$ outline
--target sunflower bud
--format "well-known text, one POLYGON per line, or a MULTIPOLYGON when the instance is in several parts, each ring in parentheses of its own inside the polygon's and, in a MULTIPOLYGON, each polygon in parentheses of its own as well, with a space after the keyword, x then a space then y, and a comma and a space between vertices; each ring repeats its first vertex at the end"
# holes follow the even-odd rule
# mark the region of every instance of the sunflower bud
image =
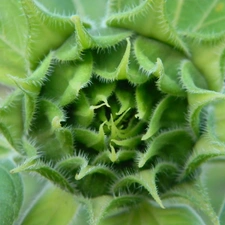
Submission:
MULTIPOLYGON (((201 13, 200 19, 189 20, 182 13, 190 15, 192 4, 188 1, 167 1, 161 0, 130 1, 109 1, 107 15, 101 25, 89 23, 78 15, 66 17, 50 13, 31 0, 20 0, 29 29, 29 37, 27 41, 26 75, 19 76, 15 73, 8 76, 7 81, 16 87, 16 91, 9 97, 0 110, 0 129, 12 148, 19 152, 24 161, 21 165, 11 171, 15 173, 25 171, 38 173, 73 195, 84 197, 83 201, 89 200, 98 207, 105 204, 105 212, 113 205, 125 207, 134 202, 154 201, 164 209, 163 199, 178 196, 191 200, 189 196, 184 197, 184 193, 188 193, 186 187, 197 180, 201 171, 201 164, 207 160, 225 153, 224 119, 225 97, 223 89, 224 63, 224 36, 218 23, 214 34, 210 22, 205 21, 205 14, 201 13)), ((98 224, 104 213, 92 220, 91 224, 98 224)), ((212 14, 216 16, 219 9, 217 4, 212 10, 212 14)), ((211 220, 218 224, 215 214, 211 213, 211 220)), ((206 202, 205 211, 212 210, 206 202)), ((193 188, 191 194, 201 192, 193 188)), ((201 207, 196 199, 196 206, 201 207)))

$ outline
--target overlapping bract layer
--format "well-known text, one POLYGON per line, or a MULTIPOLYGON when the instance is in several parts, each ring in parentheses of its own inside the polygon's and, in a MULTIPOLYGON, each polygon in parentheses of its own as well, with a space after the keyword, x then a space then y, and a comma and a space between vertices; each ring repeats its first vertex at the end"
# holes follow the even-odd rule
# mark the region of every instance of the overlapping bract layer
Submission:
POLYGON ((111 14, 107 21, 108 26, 95 29, 81 22, 79 17, 61 18, 43 12, 31 1, 22 1, 27 20, 31 27, 30 34, 32 40, 27 43, 30 54, 29 62, 34 71, 27 77, 10 76, 19 89, 6 102, 0 109, 0 128, 11 147, 26 157, 26 161, 12 172, 35 171, 72 193, 81 193, 86 196, 94 197, 108 195, 122 197, 132 193, 151 197, 164 207, 159 195, 179 183, 192 178, 202 162, 215 156, 225 155, 223 128, 225 123, 222 115, 224 110, 224 96, 221 83, 223 76, 219 70, 224 68, 224 52, 222 38, 209 45, 209 52, 204 56, 203 46, 207 44, 208 39, 199 44, 195 39, 199 40, 201 35, 175 30, 174 24, 170 23, 167 17, 165 1, 152 1, 148 0, 130 9, 122 6, 118 9, 117 1, 111 1, 111 14), (202 68, 202 62, 207 62, 209 66, 202 68), (220 47, 221 51, 215 55, 214 50, 220 47), (38 58, 42 59, 40 65, 36 67, 38 58), (44 42, 44 49, 37 48, 44 42), (130 29, 112 28, 111 26, 121 27, 130 29), (216 66, 214 72, 212 65, 216 66))

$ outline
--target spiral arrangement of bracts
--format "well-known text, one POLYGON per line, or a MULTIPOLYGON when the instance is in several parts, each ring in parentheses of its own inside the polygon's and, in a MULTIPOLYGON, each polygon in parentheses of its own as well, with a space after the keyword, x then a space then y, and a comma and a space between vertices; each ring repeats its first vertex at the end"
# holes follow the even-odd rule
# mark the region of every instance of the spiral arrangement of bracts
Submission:
MULTIPOLYGON (((201 163, 210 158, 225 154, 222 115, 225 109, 222 85, 223 75, 219 74, 210 81, 210 70, 203 72, 196 60, 196 54, 205 54, 194 46, 201 37, 175 32, 165 16, 165 1, 145 1, 140 5, 129 9, 117 9, 115 1, 111 1, 111 10, 114 16, 109 15, 105 27, 95 28, 86 22, 82 22, 78 16, 63 18, 48 14, 40 9, 33 1, 21 1, 30 25, 31 39, 27 47, 30 54, 37 51, 36 58, 31 59, 31 68, 35 69, 26 77, 9 76, 19 88, 5 103, 0 110, 0 116, 5 119, 0 122, 0 129, 12 147, 27 159, 12 172, 30 171, 39 173, 65 190, 75 194, 94 198, 100 196, 128 197, 135 200, 139 196, 147 196, 163 207, 160 196, 173 187, 187 180, 194 180, 198 173, 198 169, 201 163), (35 39, 42 29, 49 30, 49 41, 43 50, 39 50, 35 44, 35 39), (150 30, 139 28, 150 25, 143 21, 155 21, 150 30), (160 38, 153 30, 162 29, 160 38), (49 44, 52 51, 46 52, 49 44), (41 64, 35 63, 41 58, 41 64), (37 26, 41 23, 42 27, 37 26)), ((219 54, 222 71, 224 66, 224 49, 219 54)), ((221 43, 218 37, 214 44, 221 43)))

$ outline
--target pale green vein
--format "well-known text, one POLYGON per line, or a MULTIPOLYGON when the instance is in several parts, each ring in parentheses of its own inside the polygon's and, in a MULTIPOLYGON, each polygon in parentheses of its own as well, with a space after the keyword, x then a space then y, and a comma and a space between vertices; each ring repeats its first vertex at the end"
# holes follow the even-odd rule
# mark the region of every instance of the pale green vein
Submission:
POLYGON ((118 12, 121 7, 121 1, 117 1, 117 6, 118 12))
MULTIPOLYGON (((24 38, 24 36, 22 35, 18 35, 19 46, 24 47, 25 47, 25 43, 24 39, 26 39, 26 40, 29 38, 24 38)), ((16 19, 14 19, 11 21, 15 24, 12 26, 16 29, 16 33, 19 34, 21 33, 21 27, 19 27, 17 23, 18 23, 16 19)), ((27 36, 25 33, 23 34, 27 36)), ((23 58, 25 56, 24 54, 23 58)), ((21 50, 20 51, 21 53, 21 50)))
POLYGON ((83 17, 84 15, 85 17, 85 11, 83 6, 80 0, 73 0, 72 2, 77 13, 79 13, 79 15, 83 17))
POLYGON ((219 209, 218 214, 219 219, 223 213, 225 204, 225 196, 224 194, 224 199, 219 209))
POLYGON ((201 28, 206 27, 210 25, 215 24, 219 22, 225 21, 225 16, 223 17, 222 17, 215 19, 203 24, 201 27, 201 28))
POLYGON ((24 58, 25 56, 26 55, 22 54, 23 52, 14 45, 11 45, 13 44, 9 42, 6 38, 6 37, 0 34, 0 41, 1 39, 3 43, 9 47, 20 56, 24 58))
POLYGON ((180 0, 180 2, 179 0, 175 11, 175 15, 173 21, 173 26, 175 27, 177 24, 180 17, 181 12, 184 1, 185 0, 180 0))
POLYGON ((159 218, 154 211, 155 210, 151 210, 151 208, 147 208, 149 209, 147 210, 154 220, 157 225, 162 225, 164 224, 161 224, 159 218))
POLYGON ((116 5, 116 10, 117 8, 118 12, 122 11, 120 10, 122 6, 122 1, 121 0, 117 0, 116 3, 113 1, 111 1, 111 4, 115 5, 114 4, 116 5))
POLYGON ((213 8, 214 8, 218 1, 219 0, 214 0, 210 6, 209 6, 207 10, 205 10, 204 15, 203 13, 202 17, 195 27, 192 29, 192 32, 195 32, 201 28, 204 22, 210 14, 211 13, 213 8))
POLYGON ((131 213, 129 217, 127 222, 129 222, 126 224, 132 224, 132 223, 134 219, 134 215, 137 216, 141 217, 138 215, 140 214, 136 215, 133 213, 131 213))

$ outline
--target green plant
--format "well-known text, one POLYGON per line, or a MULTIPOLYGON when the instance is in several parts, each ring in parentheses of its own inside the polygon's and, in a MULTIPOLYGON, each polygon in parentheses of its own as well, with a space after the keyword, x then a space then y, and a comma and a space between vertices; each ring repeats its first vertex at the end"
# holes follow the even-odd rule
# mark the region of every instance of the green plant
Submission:
POLYGON ((225 100, 223 80, 225 69, 225 32, 223 26, 225 10, 225 1, 196 0, 140 0, 56 1, 39 1, 27 0, 13 1, 3 0, 0 10, 0 44, 1 48, 0 77, 1 83, 14 89, 2 103, 0 110, 0 130, 2 134, 0 146, 0 169, 1 185, 0 200, 3 204, 0 214, 1 224, 79 224, 104 225, 115 224, 218 224, 222 223, 224 215, 224 203, 220 203, 220 213, 216 212, 215 205, 211 204, 202 175, 207 169, 201 165, 208 160, 217 157, 222 163, 225 152, 224 120, 225 100), (30 183, 24 172, 33 172, 46 178, 62 189, 45 188, 40 198, 35 192, 39 191, 30 183), (31 187, 31 196, 37 196, 37 201, 33 206, 28 199, 26 184, 31 187), (24 184, 25 203, 21 210, 24 184), (61 211, 58 215, 54 214, 54 209, 61 211), (63 12, 72 14, 64 17, 63 12))

